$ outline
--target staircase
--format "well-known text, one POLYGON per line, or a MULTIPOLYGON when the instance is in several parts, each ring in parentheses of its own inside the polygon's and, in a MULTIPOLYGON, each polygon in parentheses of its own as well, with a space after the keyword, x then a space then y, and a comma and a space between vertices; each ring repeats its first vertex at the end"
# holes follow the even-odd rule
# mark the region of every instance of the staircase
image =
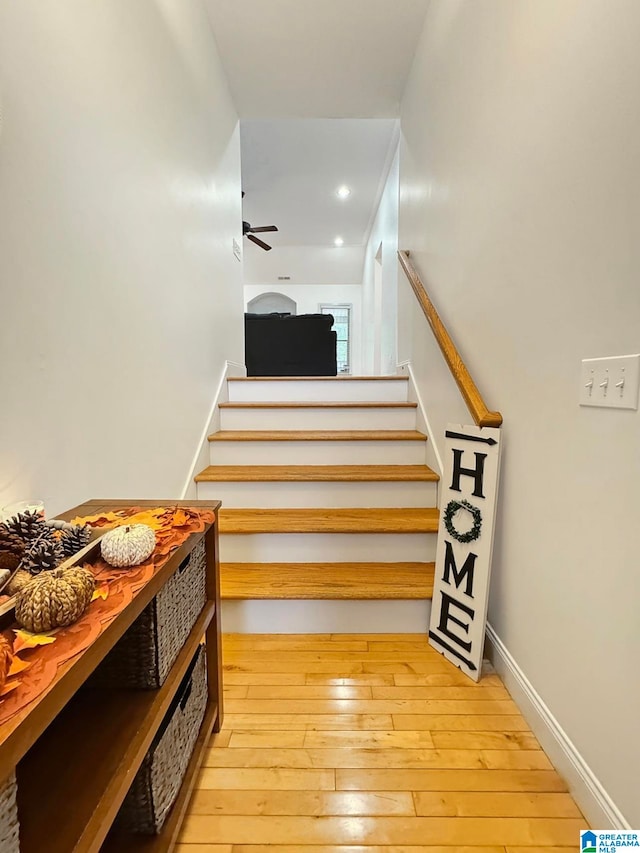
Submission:
POLYGON ((199 500, 221 500, 221 579, 225 632, 413 632, 426 630, 432 587, 438 513, 436 506, 438 475, 425 464, 426 436, 416 430, 416 404, 408 401, 408 382, 406 376, 291 378, 229 378, 228 401, 220 405, 220 431, 209 437, 211 465, 196 476, 199 500))

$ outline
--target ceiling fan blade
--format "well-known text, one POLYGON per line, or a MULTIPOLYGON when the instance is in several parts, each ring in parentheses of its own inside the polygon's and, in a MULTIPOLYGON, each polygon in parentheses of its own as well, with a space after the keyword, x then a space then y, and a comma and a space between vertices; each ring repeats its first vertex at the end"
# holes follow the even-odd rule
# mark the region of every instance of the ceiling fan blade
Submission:
POLYGON ((269 251, 273 248, 258 238, 253 236, 251 233, 247 233, 247 238, 262 248, 266 251, 269 251))
POLYGON ((273 225, 268 226, 256 227, 251 227, 250 230, 251 233, 278 232, 278 228, 273 225))

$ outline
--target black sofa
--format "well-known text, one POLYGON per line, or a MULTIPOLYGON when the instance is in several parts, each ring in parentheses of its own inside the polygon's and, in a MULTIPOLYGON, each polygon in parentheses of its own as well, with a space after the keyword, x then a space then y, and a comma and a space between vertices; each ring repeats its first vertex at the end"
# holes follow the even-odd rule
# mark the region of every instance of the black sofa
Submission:
POLYGON ((248 376, 337 376, 336 349, 336 333, 330 329, 335 319, 329 314, 292 315, 286 314, 247 314, 245 316, 245 360, 248 376))

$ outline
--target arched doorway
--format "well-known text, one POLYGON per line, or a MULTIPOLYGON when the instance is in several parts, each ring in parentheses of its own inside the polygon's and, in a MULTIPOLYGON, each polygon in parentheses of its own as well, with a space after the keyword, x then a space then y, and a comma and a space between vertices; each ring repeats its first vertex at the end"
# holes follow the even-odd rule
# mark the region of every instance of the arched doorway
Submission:
POLYGON ((257 314, 282 313, 288 313, 295 316, 297 312, 297 303, 292 299, 283 294, 275 292, 269 292, 258 295, 247 303, 247 312, 257 314))

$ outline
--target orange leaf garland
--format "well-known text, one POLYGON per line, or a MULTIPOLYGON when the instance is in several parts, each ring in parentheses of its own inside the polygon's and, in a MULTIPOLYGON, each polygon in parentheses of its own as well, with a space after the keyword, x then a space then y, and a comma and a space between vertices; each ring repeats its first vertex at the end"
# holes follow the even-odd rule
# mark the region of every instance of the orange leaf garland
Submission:
POLYGON ((3 688, 7 679, 13 657, 13 653, 12 644, 8 638, 4 635, 0 635, 0 690, 3 688))
POLYGON ((15 656, 12 661, 11 666, 8 672, 8 677, 10 678, 30 668, 32 664, 29 662, 23 660, 19 657, 15 656))
POLYGON ((108 584, 103 583, 96 587, 93 593, 92 601, 99 599, 106 600, 109 594, 108 584))
POLYGON ((38 647, 39 646, 54 643, 56 638, 50 634, 35 634, 30 632, 25 629, 14 629, 15 637, 13 653, 18 654, 22 651, 38 647))

